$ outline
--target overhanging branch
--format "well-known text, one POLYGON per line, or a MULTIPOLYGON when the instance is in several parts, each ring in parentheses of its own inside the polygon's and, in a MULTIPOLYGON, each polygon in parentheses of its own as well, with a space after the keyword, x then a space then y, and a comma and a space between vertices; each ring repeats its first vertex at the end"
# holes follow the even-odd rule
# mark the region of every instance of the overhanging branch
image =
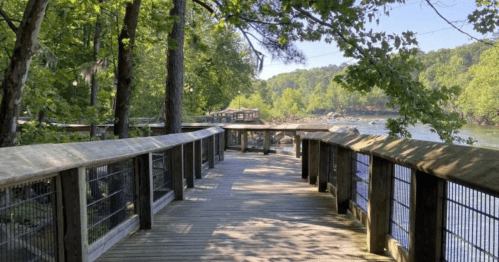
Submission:
POLYGON ((5 14, 3 10, 0 7, 0 14, 4 19, 12 30, 13 30, 16 35, 17 35, 18 29, 13 23, 11 19, 6 15, 8 14, 5 14))

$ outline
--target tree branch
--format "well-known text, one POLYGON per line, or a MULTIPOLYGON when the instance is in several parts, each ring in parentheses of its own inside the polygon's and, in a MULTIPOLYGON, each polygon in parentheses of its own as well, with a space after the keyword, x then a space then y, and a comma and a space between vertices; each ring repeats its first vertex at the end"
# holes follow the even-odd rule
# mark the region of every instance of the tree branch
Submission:
POLYGON ((195 3, 196 3, 204 8, 211 13, 214 13, 215 12, 213 8, 212 8, 207 4, 199 0, 191 0, 195 3))
POLYGON ((13 20, 10 19, 7 15, 8 14, 5 14, 3 10, 0 7, 0 14, 4 19, 12 30, 13 30, 16 35, 17 35, 18 29, 12 22, 13 20))
POLYGON ((437 15, 450 25, 455 29, 469 37, 471 37, 470 38, 488 45, 494 46, 494 44, 477 38, 464 31, 456 26, 442 15, 439 12, 435 7, 430 1, 431 0, 425 0, 428 5, 437 13, 437 15))

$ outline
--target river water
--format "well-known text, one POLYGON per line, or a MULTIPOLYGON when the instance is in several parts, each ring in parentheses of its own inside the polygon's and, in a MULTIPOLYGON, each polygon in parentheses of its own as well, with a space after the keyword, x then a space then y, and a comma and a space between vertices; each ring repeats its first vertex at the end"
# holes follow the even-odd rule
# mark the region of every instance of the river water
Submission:
MULTIPOLYGON (((331 124, 355 126, 361 134, 384 135, 388 135, 388 130, 385 126, 387 117, 383 116, 355 116, 350 118, 339 120, 331 120, 327 122, 331 124)), ((499 127, 493 126, 485 126, 467 125, 459 130, 459 136, 464 138, 473 137, 476 141, 473 146, 484 147, 494 149, 499 149, 499 127)), ((436 133, 431 132, 429 125, 416 124, 416 126, 411 126, 407 129, 411 132, 413 139, 424 140, 438 142, 442 142, 436 133)))

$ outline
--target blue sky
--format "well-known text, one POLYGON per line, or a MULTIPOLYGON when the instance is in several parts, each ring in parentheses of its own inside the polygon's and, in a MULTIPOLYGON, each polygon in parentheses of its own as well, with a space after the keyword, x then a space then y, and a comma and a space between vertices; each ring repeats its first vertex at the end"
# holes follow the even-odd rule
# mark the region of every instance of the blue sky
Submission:
MULTIPOLYGON (((372 24, 374 30, 399 33, 410 30, 416 33, 419 44, 419 48, 426 52, 443 48, 451 48, 475 42, 467 36, 454 29, 436 14, 435 11, 421 0, 409 0, 403 5, 397 4, 392 6, 389 17, 384 16, 380 18, 380 25, 372 24)), ((338 65, 344 62, 351 63, 356 62, 344 57, 337 47, 335 43, 329 44, 322 42, 302 42, 297 44, 298 48, 302 50, 308 60, 305 65, 293 64, 286 65, 277 60, 272 60, 267 54, 262 73, 258 74, 260 79, 267 79, 275 75, 300 69, 307 69, 326 66, 330 64, 334 64, 338 65)), ((474 31, 473 26, 467 23, 467 15, 477 8, 474 0, 461 1, 453 0, 443 0, 434 4, 438 11, 450 21, 454 22, 458 26, 464 31, 479 39, 486 37, 474 31)))

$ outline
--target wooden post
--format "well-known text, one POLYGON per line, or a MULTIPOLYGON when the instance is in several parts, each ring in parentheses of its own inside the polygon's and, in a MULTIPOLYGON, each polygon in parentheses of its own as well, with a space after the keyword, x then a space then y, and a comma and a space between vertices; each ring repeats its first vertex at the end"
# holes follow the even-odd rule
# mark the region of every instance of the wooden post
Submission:
POLYGON ((88 249, 87 226, 86 189, 86 181, 85 168, 82 167, 63 171, 60 174, 62 187, 64 220, 65 224, 64 239, 65 261, 69 261, 84 262, 88 261, 88 249))
POLYGON ((194 151, 194 142, 190 142, 192 143, 187 143, 183 145, 184 155, 184 176, 186 180, 187 186, 189 188, 193 188, 194 186, 194 162, 195 158, 194 151))
POLYGON ((269 130, 265 130, 264 137, 264 146, 263 144, 264 148, 263 149, 264 155, 268 155, 269 154, 270 146, 270 132, 269 130))
POLYGON ((346 214, 349 207, 349 201, 351 197, 351 168, 352 164, 351 155, 351 150, 339 147, 337 149, 338 156, 337 157, 337 171, 336 198, 336 204, 338 213, 342 214, 346 214))
POLYGON ((219 134, 219 142, 220 140, 219 147, 219 161, 224 161, 224 157, 225 143, 225 132, 219 134))
POLYGON ((183 150, 182 145, 178 145, 178 146, 173 147, 171 151, 171 168, 173 183, 173 188, 174 192, 175 200, 183 200, 184 196, 183 171, 183 150))
POLYGON ((330 158, 329 160, 329 147, 330 147, 327 143, 321 142, 320 143, 320 155, 318 171, 319 171, 318 180, 318 191, 321 192, 326 192, 327 188, 328 170, 330 158))
POLYGON ((319 145, 319 141, 317 140, 310 140, 309 143, 309 171, 308 178, 309 184, 313 185, 317 184, 317 180, 318 176, 320 150, 319 145))
POLYGON ((300 150, 301 140, 300 142, 301 138, 300 135, 296 135, 296 133, 294 137, 295 148, 295 152, 296 158, 300 158, 301 154, 300 150))
POLYGON ((214 168, 215 164, 215 142, 214 135, 207 137, 208 141, 208 156, 209 168, 214 168))
POLYGON ((194 162, 195 168, 194 167, 195 173, 195 178, 197 179, 201 179, 202 177, 202 143, 201 139, 194 141, 195 146, 195 150, 194 157, 195 158, 194 162))
POLYGON ((389 232, 390 206, 391 183, 394 170, 394 164, 388 160, 375 156, 370 156, 369 177, 369 198, 367 214, 367 243, 368 251, 372 253, 383 253, 384 251, 386 241, 386 237, 389 232))
POLYGON ((139 206, 138 210, 140 222, 140 229, 151 229, 153 225, 153 176, 152 157, 152 153, 148 153, 136 157, 136 163, 138 174, 138 182, 139 192, 137 201, 139 206))
POLYGON ((242 130, 242 136, 241 147, 241 151, 242 153, 246 152, 246 149, 248 141, 248 134, 247 130, 242 130))
POLYGON ((302 158, 302 177, 303 179, 307 179, 308 177, 308 169, 309 155, 308 151, 309 145, 309 139, 302 139, 302 147, 303 151, 302 158))
POLYGON ((409 249, 409 261, 440 261, 441 256, 442 234, 443 204, 443 198, 445 181, 429 174, 419 171, 413 169, 411 182, 410 211, 409 249))
POLYGON ((229 140, 230 142, 229 136, 230 138, 231 131, 227 129, 224 129, 224 150, 227 150, 229 147, 230 145, 229 142, 230 144, 229 140))

